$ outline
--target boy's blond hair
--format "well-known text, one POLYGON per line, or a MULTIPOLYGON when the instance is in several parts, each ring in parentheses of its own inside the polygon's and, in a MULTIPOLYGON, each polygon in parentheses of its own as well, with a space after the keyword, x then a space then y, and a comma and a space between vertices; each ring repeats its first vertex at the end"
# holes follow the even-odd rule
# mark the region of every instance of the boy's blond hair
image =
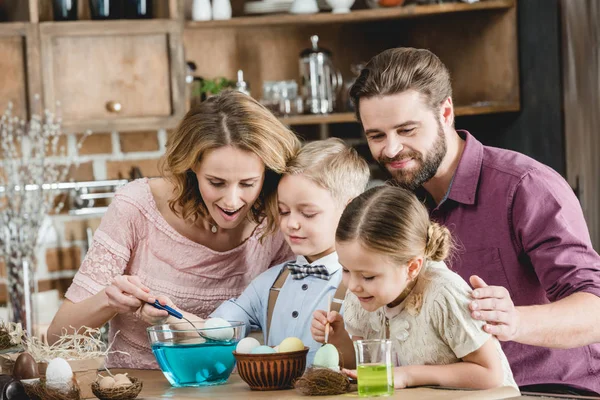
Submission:
POLYGON ((351 200, 364 192, 370 177, 370 172, 367 162, 352 148, 346 145, 343 140, 336 138, 311 142, 303 146, 296 155, 288 162, 285 174, 293 175, 302 174, 318 185, 329 191, 331 195, 340 205, 344 206, 351 200))

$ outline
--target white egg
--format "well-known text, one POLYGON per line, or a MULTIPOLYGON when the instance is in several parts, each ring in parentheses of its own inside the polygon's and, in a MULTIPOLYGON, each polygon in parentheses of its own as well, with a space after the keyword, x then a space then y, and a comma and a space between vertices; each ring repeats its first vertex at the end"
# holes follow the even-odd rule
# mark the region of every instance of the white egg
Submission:
POLYGON ((280 351, 280 346, 278 345, 274 347, 274 349, 278 354, 280 351))
POLYGON ((256 339, 252 337, 247 337, 240 340, 236 347, 236 352, 242 354, 250 354, 254 348, 260 346, 260 342, 256 339))
POLYGON ((71 368, 68 362, 62 358, 56 358, 51 360, 47 367, 46 372, 46 385, 51 388, 61 391, 68 391, 70 388, 72 383, 73 373, 71 368))
POLYGON ((116 374, 114 377, 115 384, 114 387, 127 387, 132 385, 132 384, 131 380, 127 377, 127 374, 116 374))
POLYGON ((114 378, 110 376, 105 376, 107 377, 101 377, 103 378, 99 381, 99 385, 100 389, 110 389, 114 387, 115 385, 115 380, 114 378))
POLYGON ((204 324, 204 328, 224 328, 222 329, 214 329, 202 331, 203 336, 211 339, 218 340, 226 341, 232 339, 234 334, 233 328, 231 328, 231 324, 227 321, 221 318, 211 318, 206 320, 204 324))

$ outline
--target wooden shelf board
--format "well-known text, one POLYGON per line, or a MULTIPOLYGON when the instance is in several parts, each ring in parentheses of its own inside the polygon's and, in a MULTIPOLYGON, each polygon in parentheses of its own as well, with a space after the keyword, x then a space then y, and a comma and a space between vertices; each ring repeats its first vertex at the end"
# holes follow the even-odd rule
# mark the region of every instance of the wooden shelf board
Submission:
POLYGON ((12 36, 21 33, 26 32, 30 24, 26 22, 2 22, 0 25, 0 36, 12 36))
MULTIPOLYGON (((301 115, 278 118, 286 125, 309 125, 324 124, 347 123, 357 122, 353 112, 345 112, 343 113, 337 113, 322 115, 301 115)), ((487 114, 519 111, 520 107, 519 103, 488 103, 490 102, 465 106, 459 106, 455 107, 455 116, 463 116, 487 114)))
POLYGON ((206 21, 186 21, 186 29, 192 29, 250 27, 254 26, 259 27, 290 24, 297 25, 329 24, 334 23, 345 23, 419 17, 423 16, 482 10, 489 10, 508 9, 515 6, 515 0, 485 0, 473 4, 461 3, 449 3, 426 5, 412 5, 394 8, 359 10, 344 14, 334 14, 330 12, 323 12, 315 14, 282 14, 259 16, 250 16, 238 17, 228 20, 206 21))
POLYGON ((102 35, 113 35, 115 31, 123 31, 132 34, 140 34, 162 32, 167 31, 176 32, 181 30, 181 26, 177 21, 169 19, 143 19, 129 20, 125 19, 113 20, 89 20, 67 21, 55 21, 39 22, 41 33, 50 34, 54 33, 79 35, 83 33, 87 34, 102 35))

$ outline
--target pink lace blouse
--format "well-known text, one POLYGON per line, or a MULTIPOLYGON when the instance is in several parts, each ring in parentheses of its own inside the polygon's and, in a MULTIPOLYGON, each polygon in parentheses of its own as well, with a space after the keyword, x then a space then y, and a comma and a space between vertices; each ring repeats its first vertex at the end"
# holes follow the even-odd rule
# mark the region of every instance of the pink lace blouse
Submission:
MULTIPOLYGON (((141 179, 130 183, 119 189, 95 233, 93 242, 82 264, 66 294, 66 298, 77 303, 97 293, 110 283, 114 277, 122 274, 135 275, 156 294, 167 295, 179 308, 204 318, 214 310, 221 302, 240 295, 253 278, 272 266, 293 258, 293 254, 280 233, 266 237, 263 242, 259 242, 261 227, 257 228, 252 236, 238 247, 224 252, 214 251, 183 236, 170 226, 158 211, 147 179, 141 179)), ((107 367, 138 368, 143 369, 158 368, 150 348, 146 332, 148 325, 131 314, 118 314, 110 322, 109 338, 115 338, 112 348, 129 354, 114 353, 108 356, 107 367)))

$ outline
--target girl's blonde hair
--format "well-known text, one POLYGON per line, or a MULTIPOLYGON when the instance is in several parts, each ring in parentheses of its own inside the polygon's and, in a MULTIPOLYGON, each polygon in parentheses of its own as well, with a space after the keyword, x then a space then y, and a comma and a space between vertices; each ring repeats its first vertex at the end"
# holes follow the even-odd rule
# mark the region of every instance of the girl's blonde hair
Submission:
POLYGON ((338 138, 330 138, 328 139, 311 142, 303 146, 294 158, 289 161, 285 174, 295 175, 302 174, 319 186, 329 191, 332 197, 343 207, 353 198, 363 193, 370 177, 370 171, 367 163, 353 148, 348 146, 344 141, 338 138))
POLYGON ((276 191, 279 180, 290 158, 294 156, 300 147, 300 142, 296 135, 281 123, 272 113, 251 97, 236 91, 226 91, 210 98, 188 112, 168 141, 165 156, 162 167, 164 176, 175 185, 174 196, 169 202, 170 209, 177 215, 185 219, 197 220, 208 215, 208 211, 199 190, 197 177, 193 170, 202 159, 206 152, 226 146, 232 146, 238 149, 256 154, 266 166, 265 179, 259 196, 248 215, 252 221, 259 223, 266 217, 265 235, 275 231, 278 214, 276 199, 276 191))
POLYGON ((442 261, 447 258, 452 247, 451 235, 448 229, 430 220, 426 209, 412 192, 399 187, 387 186, 379 186, 366 191, 349 203, 342 215, 336 233, 336 241, 341 242, 348 242, 357 240, 366 247, 374 251, 391 257, 399 264, 404 265, 417 256, 423 255, 428 259, 435 261, 442 261))

